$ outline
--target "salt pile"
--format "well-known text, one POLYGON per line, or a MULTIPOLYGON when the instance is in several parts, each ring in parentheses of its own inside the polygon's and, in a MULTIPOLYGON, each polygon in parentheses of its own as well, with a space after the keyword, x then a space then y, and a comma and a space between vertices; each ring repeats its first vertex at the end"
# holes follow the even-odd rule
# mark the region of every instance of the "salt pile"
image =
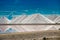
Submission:
POLYGON ((30 15, 21 22, 26 24, 29 23, 35 23, 33 24, 37 23, 35 24, 40 23, 55 23, 44 16, 38 13, 35 14, 31 15, 30 15))
MULTIPOLYGON (((3 24, 40 24, 43 23, 41 24, 46 23, 44 24, 49 23, 56 23, 60 22, 60 17, 56 16, 51 16, 47 17, 39 13, 35 13, 37 14, 27 15, 21 15, 13 17, 12 20, 10 20, 5 17, 1 17, 0 19, 0 23, 3 24)), ((11 25, 13 26, 7 25, 9 26, 2 26, 4 25, 0 26, 1 31, 4 32, 23 32, 32 31, 36 31, 49 30, 58 30, 60 27, 60 26, 48 25, 13 25, 15 26, 11 25)))

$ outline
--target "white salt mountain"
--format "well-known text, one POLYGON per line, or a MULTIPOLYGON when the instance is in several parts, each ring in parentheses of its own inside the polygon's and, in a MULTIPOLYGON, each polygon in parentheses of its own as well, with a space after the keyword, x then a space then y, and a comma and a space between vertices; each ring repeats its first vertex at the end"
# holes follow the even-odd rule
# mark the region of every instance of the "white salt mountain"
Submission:
POLYGON ((26 24, 31 23, 35 23, 33 24, 38 23, 55 23, 44 16, 38 13, 36 14, 30 15, 21 22, 24 23, 28 23, 26 24))
POLYGON ((10 23, 10 20, 8 19, 4 16, 2 17, 0 17, 0 24, 6 24, 10 23))
POLYGON ((59 16, 54 14, 52 15, 47 15, 46 17, 49 19, 53 21, 59 16))
POLYGON ((60 23, 60 16, 55 14, 51 15, 47 15, 46 17, 50 19, 52 21, 56 23, 60 23))
POLYGON ((26 15, 21 15, 14 18, 13 16, 13 20, 12 18, 11 23, 16 24, 18 24, 19 23, 27 17, 26 15))

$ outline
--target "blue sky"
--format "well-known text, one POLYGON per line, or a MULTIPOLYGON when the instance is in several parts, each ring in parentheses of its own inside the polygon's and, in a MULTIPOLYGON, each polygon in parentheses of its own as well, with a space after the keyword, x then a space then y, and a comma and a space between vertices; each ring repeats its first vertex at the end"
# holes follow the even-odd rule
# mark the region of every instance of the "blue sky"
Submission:
POLYGON ((3 12, 4 11, 16 11, 12 14, 21 14, 25 12, 27 14, 31 14, 35 12, 36 12, 37 9, 39 13, 40 12, 43 14, 51 14, 56 12, 56 14, 59 14, 60 12, 60 0, 0 0, 0 15, 3 15, 10 14, 10 12, 3 12), (1 11, 2 11, 2 12, 1 12, 1 11))

